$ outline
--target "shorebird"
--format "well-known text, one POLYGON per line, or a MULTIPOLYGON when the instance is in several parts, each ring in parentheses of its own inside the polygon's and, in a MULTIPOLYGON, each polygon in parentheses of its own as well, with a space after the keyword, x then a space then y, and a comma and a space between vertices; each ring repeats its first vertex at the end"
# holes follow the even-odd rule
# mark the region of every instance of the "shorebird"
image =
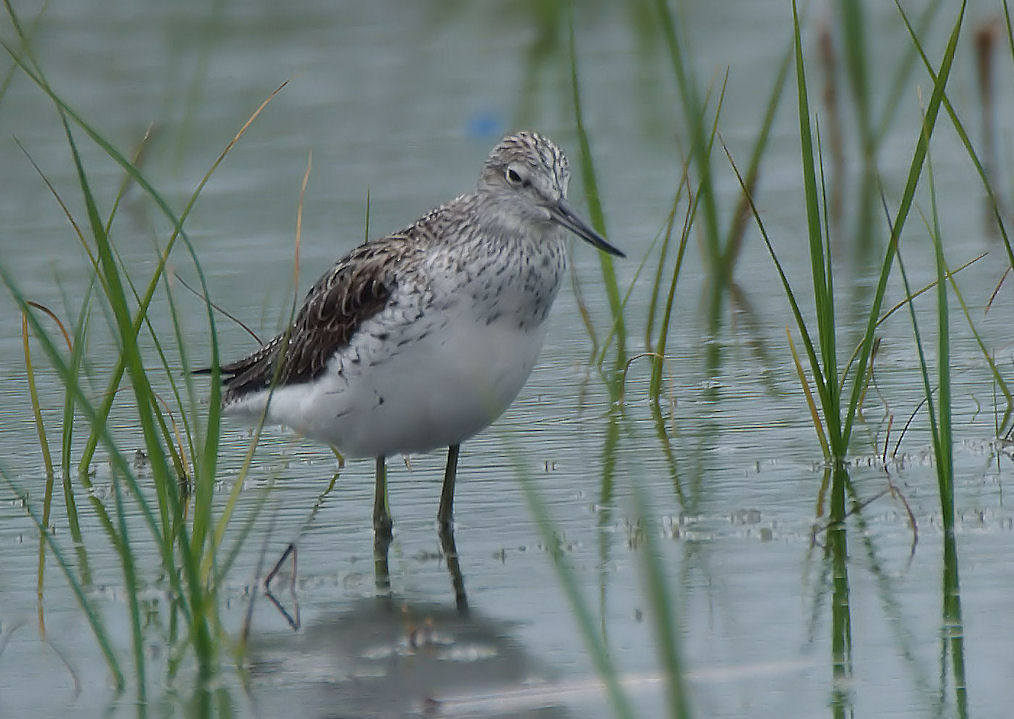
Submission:
POLYGON ((612 256, 625 256, 575 213, 566 199, 570 172, 567 158, 554 142, 535 132, 523 131, 504 137, 492 150, 483 166, 475 191, 442 204, 399 232, 366 242, 338 260, 310 289, 291 326, 252 354, 222 366, 224 414, 285 425, 306 437, 333 445, 348 456, 375 458, 376 480, 373 522, 376 534, 390 536, 392 524, 387 502, 385 457, 449 448, 437 518, 443 531, 450 526, 460 444, 491 424, 514 400, 530 373, 545 339, 547 318, 566 267, 565 239, 570 232, 612 256))

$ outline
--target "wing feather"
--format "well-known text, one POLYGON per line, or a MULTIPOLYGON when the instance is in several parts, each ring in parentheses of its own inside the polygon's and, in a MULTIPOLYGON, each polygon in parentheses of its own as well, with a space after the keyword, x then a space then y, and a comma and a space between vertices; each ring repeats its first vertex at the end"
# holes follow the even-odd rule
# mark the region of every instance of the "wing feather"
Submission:
POLYGON ((410 255, 421 250, 399 233, 364 244, 342 258, 310 288, 291 326, 253 353, 221 368, 227 390, 224 399, 226 403, 248 392, 266 389, 274 382, 279 386, 311 381, 320 375, 335 352, 348 345, 363 323, 378 314, 387 306, 396 287, 396 270, 410 255))

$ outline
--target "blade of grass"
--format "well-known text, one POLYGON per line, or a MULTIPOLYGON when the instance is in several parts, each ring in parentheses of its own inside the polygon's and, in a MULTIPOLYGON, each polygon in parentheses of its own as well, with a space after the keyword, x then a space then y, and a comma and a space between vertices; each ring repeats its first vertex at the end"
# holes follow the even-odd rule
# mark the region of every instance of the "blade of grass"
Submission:
POLYGON ((684 161, 683 168, 675 194, 661 234, 663 238, 649 296, 647 317, 645 324, 645 336, 644 340, 646 352, 654 352, 653 334, 655 330, 655 321, 662 285, 662 281, 672 237, 672 232, 678 207, 684 191, 687 191, 689 200, 689 182, 687 161, 684 161))
MULTIPOLYGON (((934 404, 932 387, 930 383, 928 365, 926 361, 914 308, 910 303, 908 307, 913 326, 927 406, 927 411, 931 427, 931 432, 939 482, 939 476, 944 470, 941 464, 942 457, 940 444, 942 435, 938 425, 938 416, 934 404)), ((908 287, 908 280, 900 252, 897 261, 904 285, 908 287)), ((953 512, 949 518, 945 512, 943 519, 945 530, 949 532, 953 532, 953 512)), ((944 497, 941 493, 941 504, 944 505, 944 497)))
MULTIPOLYGON (((119 472, 131 484, 131 491, 154 538, 159 539, 158 526, 153 512, 131 472, 130 464, 112 440, 105 419, 101 420, 96 409, 90 402, 56 345, 34 314, 28 311, 27 301, 14 279, 4 265, 0 262, 0 278, 8 288, 18 308, 27 315, 33 335, 41 345, 51 366, 55 369, 62 383, 73 396, 76 404, 108 452, 108 459, 114 470, 119 472)), ((126 550, 122 545, 103 506, 96 497, 93 502, 96 512, 118 553, 126 550)), ((174 590, 184 596, 178 574, 170 569, 174 566, 172 553, 167 554, 164 543, 158 541, 167 575, 174 590)), ((87 488, 91 486, 84 474, 87 488)))
POLYGON ((954 274, 945 266, 945 273, 951 287, 951 291, 960 304, 967 323, 978 345, 983 356, 990 368, 995 384, 1000 390, 1006 400, 1007 408, 998 427, 997 436, 1001 435, 1004 429, 1008 424, 1014 410, 1014 397, 1003 378, 992 355, 975 326, 968 307, 954 278, 954 274))
POLYGON ((22 314, 22 342, 27 381, 34 420, 40 448, 43 458, 47 476, 52 477, 54 473, 54 467, 44 424, 37 388, 29 341, 29 327, 27 315, 22 314))
MULTIPOLYGON (((675 264, 673 268, 656 346, 657 351, 652 362, 652 369, 649 386, 649 396, 654 402, 658 401, 661 393, 664 358, 675 299, 677 282, 681 272, 683 261, 692 223, 698 206, 697 201, 699 194, 694 196, 694 201, 688 204, 680 236, 675 264)), ((672 231, 675 208, 674 204, 666 232, 666 243, 667 245, 672 231)))
POLYGON ((720 288, 726 279, 722 263, 723 251, 721 245, 718 213, 711 174, 709 146, 706 137, 704 121, 704 105, 700 102, 699 93, 694 75, 688 69, 667 0, 657 0, 656 7, 666 45, 680 94, 681 104, 691 143, 691 152, 699 181, 699 192, 703 204, 707 263, 716 285, 720 288))
MULTIPOLYGON (((569 19, 569 49, 572 95, 579 146, 581 173, 590 219, 593 227, 602 234, 606 234, 606 225, 597 184, 590 144, 584 124, 578 75, 573 19, 572 13, 569 19)), ((602 275, 613 324, 616 328, 616 335, 618 364, 622 365, 626 353, 625 346, 626 335, 623 317, 623 310, 612 257, 603 252, 598 252, 602 275)))
POLYGON ((786 326, 786 333, 790 350, 800 384, 803 390, 814 428, 825 459, 831 459, 831 453, 818 410, 811 391, 790 331, 786 326))
MULTIPOLYGON (((96 279, 96 275, 91 273, 81 303, 74 331, 74 339, 71 345, 71 354, 69 360, 69 368, 72 377, 80 377, 84 362, 87 330, 89 326, 90 311, 96 279)), ((61 466, 64 476, 69 478, 71 461, 75 403, 73 393, 65 392, 63 424, 61 466)), ((68 504, 68 512, 72 508, 68 504)), ((71 496, 68 500, 73 501, 71 496)))
MULTIPOLYGON (((49 527, 50 521, 55 481, 54 465, 45 428, 36 382, 29 339, 29 324, 27 315, 22 312, 22 340, 27 382, 40 449, 43 457, 46 478, 44 490, 42 523, 49 527)), ((45 638, 44 610, 43 606, 46 547, 45 541, 40 538, 37 567, 37 609, 40 634, 45 638)), ((57 325, 61 331, 66 342, 70 346, 70 338, 63 324, 54 312, 45 306, 34 302, 29 305, 47 314, 57 325)))
MULTIPOLYGON (((936 287, 936 279, 919 288, 911 297, 907 296, 897 302, 877 318, 876 327, 878 329, 896 312, 926 292, 936 287)), ((954 276, 987 256, 989 252, 983 252, 950 272, 948 278, 953 285, 955 283, 954 276)), ((853 365, 856 361, 862 349, 861 340, 854 349, 842 375, 842 389, 844 393, 844 383, 853 365)))
MULTIPOLYGON (((949 343, 949 329, 945 267, 936 206, 936 195, 931 160, 927 152, 927 173, 933 216, 929 234, 934 248, 937 277, 938 373, 937 402, 934 402, 934 395, 914 305, 909 302, 908 307, 917 349, 931 430, 943 525, 946 533, 953 534, 954 521, 953 498, 953 475, 949 343)), ((898 262, 906 292, 910 292, 908 277, 899 251, 898 262)))
MULTIPOLYGON (((891 228, 891 237, 882 266, 862 343, 862 348, 856 366, 856 377, 863 377, 869 360, 877 321, 886 291, 887 281, 903 228, 913 202, 916 188, 921 174, 929 142, 934 130, 936 120, 956 51, 967 0, 962 0, 959 12, 952 29, 927 108, 910 167, 901 201, 891 228)), ((855 381, 852 386, 844 428, 842 433, 846 447, 852 430, 863 382, 855 381)))
MULTIPOLYGON (((938 374, 937 435, 934 440, 942 518, 945 531, 953 534, 954 524, 952 404, 951 399, 950 340, 949 317, 945 261, 939 217, 931 155, 927 154, 927 171, 932 213, 932 228, 930 235, 934 250, 937 279, 937 313, 938 333, 937 366, 938 374)), ((933 406, 930 400, 929 411, 933 413, 933 406)))
MULTIPOLYGON (((1014 253, 1004 221, 1000 203, 984 166, 973 146, 967 132, 964 127, 945 91, 941 99, 954 128, 977 172, 988 200, 1011 267, 1014 267, 1014 253)), ((897 5, 908 30, 914 46, 923 62, 924 68, 936 84, 938 76, 923 49, 917 34, 900 5, 897 5)))
POLYGON ((831 452, 834 459, 843 459, 847 446, 840 428, 840 405, 838 392, 834 305, 832 277, 829 267, 831 261, 830 252, 825 253, 825 236, 823 232, 820 197, 818 193, 806 79, 798 12, 795 0, 792 3, 800 143, 811 269, 822 373, 814 378, 818 385, 831 452))
POLYGON ((811 369, 815 376, 815 384, 822 407, 826 400, 823 395, 825 384, 814 345, 793 290, 785 273, 752 197, 727 146, 722 140, 722 147, 746 197, 749 201, 750 209, 769 254, 772 259, 801 336, 811 369))

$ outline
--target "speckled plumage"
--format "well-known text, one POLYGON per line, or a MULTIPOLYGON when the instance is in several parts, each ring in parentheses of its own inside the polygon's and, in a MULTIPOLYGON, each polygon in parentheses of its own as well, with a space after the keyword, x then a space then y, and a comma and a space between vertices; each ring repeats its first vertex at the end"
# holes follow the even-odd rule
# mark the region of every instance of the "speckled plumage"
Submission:
POLYGON ((243 359, 223 366, 225 413, 256 419, 267 409, 267 422, 287 425, 306 436, 335 445, 351 456, 384 456, 456 446, 490 424, 511 403, 530 372, 545 336, 545 321, 565 271, 565 239, 568 231, 613 254, 620 254, 575 215, 565 201, 569 174, 567 159, 555 143, 533 132, 519 132, 502 139, 485 161, 476 190, 442 205, 399 232, 362 244, 343 257, 311 288, 291 328, 243 359))

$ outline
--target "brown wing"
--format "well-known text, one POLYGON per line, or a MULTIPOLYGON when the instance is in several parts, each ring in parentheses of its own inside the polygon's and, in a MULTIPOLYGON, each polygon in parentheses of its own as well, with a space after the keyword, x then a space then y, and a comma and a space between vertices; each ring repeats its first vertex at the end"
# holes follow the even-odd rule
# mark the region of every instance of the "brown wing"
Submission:
POLYGON ((310 289, 290 329, 277 336, 251 355, 221 367, 227 389, 225 402, 248 392, 268 388, 273 382, 278 386, 309 381, 320 375, 335 352, 348 344, 363 322, 382 311, 386 306, 395 288, 397 267, 413 250, 412 243, 405 242, 403 236, 394 235, 362 245, 343 258, 310 289))

